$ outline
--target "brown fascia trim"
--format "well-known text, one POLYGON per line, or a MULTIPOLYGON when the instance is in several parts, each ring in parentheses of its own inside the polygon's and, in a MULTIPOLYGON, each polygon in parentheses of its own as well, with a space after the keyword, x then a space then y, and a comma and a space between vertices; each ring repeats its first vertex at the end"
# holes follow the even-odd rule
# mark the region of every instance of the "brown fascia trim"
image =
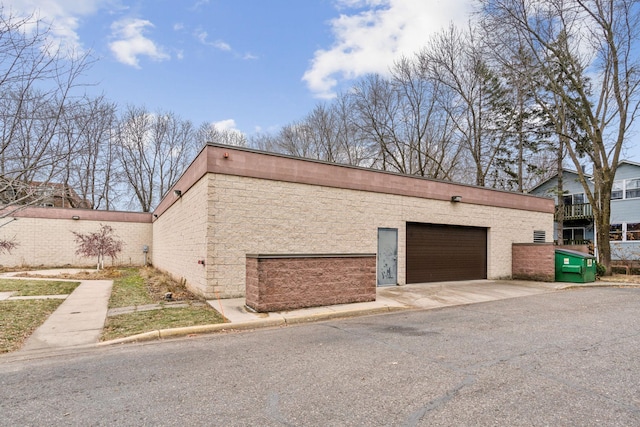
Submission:
POLYGON ((330 163, 259 151, 242 147, 229 146, 218 144, 207 144, 175 186, 166 195, 154 213, 159 215, 180 198, 173 195, 173 189, 180 189, 184 193, 207 173, 237 176, 354 190, 446 201, 451 201, 451 196, 461 196, 461 202, 454 204, 472 204, 548 213, 554 213, 554 201, 550 198, 435 180, 426 178, 364 168, 330 163))
POLYGON ((16 210, 16 206, 0 210, 0 217, 4 216, 16 218, 64 219, 73 220, 76 216, 78 221, 93 221, 116 222, 143 223, 152 223, 152 213, 112 211, 107 211, 84 209, 45 207, 27 207, 23 209, 16 210))
POLYGON ((364 258, 375 257, 377 253, 336 253, 334 254, 247 254, 245 258, 268 259, 283 259, 314 258, 364 258))

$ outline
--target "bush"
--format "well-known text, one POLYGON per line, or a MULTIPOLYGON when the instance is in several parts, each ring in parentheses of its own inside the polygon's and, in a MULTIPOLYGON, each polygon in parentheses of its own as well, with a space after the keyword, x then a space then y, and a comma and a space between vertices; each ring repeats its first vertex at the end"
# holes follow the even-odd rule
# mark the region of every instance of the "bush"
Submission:
POLYGON ((596 276, 598 277, 602 277, 606 274, 606 270, 605 266, 597 262, 596 263, 596 276))

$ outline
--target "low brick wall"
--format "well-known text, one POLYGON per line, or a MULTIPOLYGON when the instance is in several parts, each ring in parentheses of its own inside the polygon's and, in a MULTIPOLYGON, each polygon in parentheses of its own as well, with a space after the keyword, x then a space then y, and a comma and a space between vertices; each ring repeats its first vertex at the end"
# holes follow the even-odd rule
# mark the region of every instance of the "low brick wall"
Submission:
POLYGON ((512 278, 518 279, 555 282, 555 247, 553 243, 525 243, 521 244, 512 244, 512 278))
POLYGON ((332 254, 328 255, 246 255, 246 305, 259 312, 285 311, 300 308, 359 302, 376 301, 376 254, 332 254))

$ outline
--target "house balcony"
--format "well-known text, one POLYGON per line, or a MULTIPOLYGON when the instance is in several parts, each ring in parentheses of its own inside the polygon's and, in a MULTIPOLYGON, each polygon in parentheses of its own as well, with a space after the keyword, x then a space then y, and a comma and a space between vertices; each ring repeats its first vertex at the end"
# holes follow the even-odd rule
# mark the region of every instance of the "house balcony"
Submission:
MULTIPOLYGON (((586 204, 582 204, 564 205, 564 214, 563 219, 564 221, 584 219, 592 220, 594 218, 593 213, 592 206, 587 203, 586 204)), ((556 218, 558 218, 560 213, 557 206, 556 209, 556 218)))

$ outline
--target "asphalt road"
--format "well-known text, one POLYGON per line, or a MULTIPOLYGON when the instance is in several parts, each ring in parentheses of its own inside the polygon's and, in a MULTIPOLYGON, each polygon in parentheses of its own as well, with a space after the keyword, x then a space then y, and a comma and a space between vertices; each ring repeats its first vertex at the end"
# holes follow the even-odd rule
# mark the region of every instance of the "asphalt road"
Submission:
POLYGON ((640 425, 640 289, 596 288, 575 290, 427 311, 413 311, 265 330, 221 334, 95 350, 28 360, 0 357, 0 425, 108 425, 335 426, 538 425, 623 426, 640 425))

